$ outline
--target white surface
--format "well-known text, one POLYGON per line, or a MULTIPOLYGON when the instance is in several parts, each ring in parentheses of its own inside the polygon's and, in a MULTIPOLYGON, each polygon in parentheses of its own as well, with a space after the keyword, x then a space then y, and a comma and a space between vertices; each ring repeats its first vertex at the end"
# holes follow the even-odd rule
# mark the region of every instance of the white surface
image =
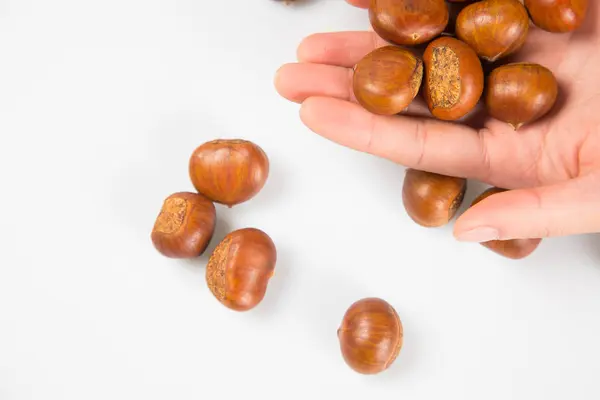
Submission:
MULTIPOLYGON (((338 0, 315 1, 310 7, 291 8, 266 0, 105 0, 9 0, 0 3, 0 167, 2 171, 0 278, 0 400, 188 399, 378 399, 458 399, 462 400, 599 399, 600 362, 600 254, 597 237, 547 240, 533 256, 518 264, 501 258, 477 245, 459 245, 451 238, 451 227, 429 231, 411 223, 401 204, 402 167, 339 147, 316 136, 301 125, 296 106, 278 97, 272 86, 273 74, 282 63, 294 60, 296 46, 303 36, 317 31, 367 28, 366 14, 338 0), (159 256, 151 246, 149 233, 164 196, 191 188, 187 175, 187 158, 198 144, 217 137, 243 137, 258 142, 270 156, 272 171, 267 187, 252 201, 229 211, 219 206, 218 240, 231 229, 255 225, 269 233, 279 248, 279 263, 265 300, 256 310, 241 315, 227 310, 215 301, 204 284, 204 258, 194 262, 172 261, 159 256), (365 296, 383 297, 397 309, 405 326, 405 346, 393 368, 380 376, 360 377, 343 364, 335 332, 348 305, 365 296)), ((478 190, 469 191, 468 203, 478 190)))

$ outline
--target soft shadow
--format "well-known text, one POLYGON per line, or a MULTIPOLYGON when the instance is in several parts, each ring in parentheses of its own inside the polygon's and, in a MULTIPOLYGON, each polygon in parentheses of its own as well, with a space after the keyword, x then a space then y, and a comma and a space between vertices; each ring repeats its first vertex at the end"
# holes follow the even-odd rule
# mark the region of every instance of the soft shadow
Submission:
POLYGON ((598 28, 598 16, 600 12, 600 6, 597 1, 590 1, 588 7, 588 11, 584 22, 581 27, 572 34, 572 40, 577 41, 582 41, 593 40, 597 36, 598 28))
POLYGON ((225 211, 222 206, 216 205, 217 211, 216 225, 214 234, 209 244, 203 254, 196 258, 180 260, 183 267, 190 270, 203 270, 217 245, 223 240, 225 236, 231 232, 232 225, 229 221, 229 215, 225 211))
POLYGON ((290 283, 294 281, 291 265, 292 265, 292 258, 291 251, 277 243, 277 260, 274 274, 269 283, 267 289, 264 299, 255 309, 251 311, 253 317, 261 319, 270 318, 277 318, 279 312, 284 312, 290 301, 288 297, 290 283))
MULTIPOLYGON (((378 374, 370 377, 379 383, 388 384, 397 383, 409 379, 413 372, 418 369, 419 360, 423 358, 419 355, 426 352, 425 347, 419 339, 425 336, 420 334, 420 331, 412 320, 407 320, 404 316, 402 320, 404 332, 403 346, 397 358, 391 366, 386 370, 378 374)), ((402 310, 397 309, 398 315, 403 315, 402 310)))
POLYGON ((582 237, 583 242, 585 247, 585 252, 594 262, 596 267, 600 270, 600 233, 593 234, 589 234, 582 237))

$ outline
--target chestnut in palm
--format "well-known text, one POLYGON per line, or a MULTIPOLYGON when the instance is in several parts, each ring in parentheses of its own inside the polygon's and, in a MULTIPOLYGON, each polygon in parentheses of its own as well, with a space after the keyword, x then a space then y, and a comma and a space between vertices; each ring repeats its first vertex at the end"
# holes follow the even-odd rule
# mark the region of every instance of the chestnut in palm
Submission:
POLYGON ((403 200, 404 206, 410 218, 418 224, 425 227, 439 227, 448 223, 456 214, 463 201, 467 186, 467 180, 463 178, 454 177, 412 169, 408 169, 405 176, 403 188, 403 200))
POLYGON ((541 65, 533 63, 513 63, 495 68, 487 78, 485 101, 487 110, 490 116, 507 123, 516 130, 523 125, 531 123, 546 115, 553 107, 556 101, 558 93, 558 83, 553 73, 547 68, 541 65))
POLYGON ((448 24, 449 18, 448 6, 444 0, 371 0, 369 11, 369 18, 374 31, 386 41, 400 45, 412 46, 428 42, 442 33, 448 24))
MULTIPOLYGON (((515 260, 524 258, 530 255, 538 247, 541 242, 541 239, 512 239, 510 240, 494 240, 481 243, 481 245, 502 256, 515 260)), ((481 194, 472 202, 471 207, 492 195, 493 195, 507 191, 505 189, 494 187, 488 189, 481 194)))
POLYGON ((385 46, 375 50, 368 54, 355 66, 353 76, 353 90, 358 103, 371 113, 383 115, 391 115, 396 114, 406 109, 418 93, 422 81, 423 71, 423 62, 409 50, 393 46, 385 46))
POLYGON ((525 0, 525 5, 529 13, 534 24, 540 28, 547 31, 557 33, 564 33, 574 31, 581 27, 587 15, 589 4, 589 0, 525 0))
POLYGON ((246 140, 234 139, 221 139, 204 143, 193 152, 189 162, 189 172, 190 178, 196 190, 213 201, 231 207, 251 199, 264 187, 269 173, 269 160, 264 151, 256 144, 246 140))
POLYGON ((482 59, 492 62, 512 54, 521 49, 525 43, 529 30, 529 16, 523 4, 517 0, 486 0, 473 3, 466 7, 459 13, 456 24, 456 34, 459 39, 470 45, 482 59))
POLYGON ((266 293, 269 281, 273 275, 277 259, 276 248, 271 238, 264 232, 255 228, 244 228, 230 233, 217 245, 208 262, 206 269, 206 282, 212 294, 225 306, 236 311, 247 311, 257 306, 263 299, 266 293))
POLYGON ((337 333, 343 358, 348 366, 360 374, 377 374, 389 368, 396 359, 400 352, 403 345, 403 328, 400 318, 392 306, 382 299, 374 298, 366 298, 353 303, 346 312, 337 333))
POLYGON ((151 235, 151 239, 154 246, 160 253, 169 258, 194 258, 204 253, 214 233, 216 222, 216 211, 213 203, 205 197, 197 193, 179 192, 171 195, 165 199, 159 214, 156 219, 151 235))
POLYGON ((470 47, 460 40, 446 36, 432 41, 427 47, 423 56, 425 67, 424 95, 428 107, 433 116, 442 120, 456 120, 461 118, 471 111, 477 104, 483 92, 484 78, 482 65, 477 55, 470 47))

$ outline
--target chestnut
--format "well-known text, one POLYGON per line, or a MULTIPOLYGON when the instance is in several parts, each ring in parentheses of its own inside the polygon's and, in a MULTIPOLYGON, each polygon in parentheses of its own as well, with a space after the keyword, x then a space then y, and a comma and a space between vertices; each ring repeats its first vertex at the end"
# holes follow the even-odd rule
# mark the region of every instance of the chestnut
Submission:
POLYGON ((385 46, 375 50, 368 54, 355 66, 353 74, 353 90, 358 103, 368 111, 375 114, 386 115, 396 114, 406 109, 418 93, 422 81, 423 71, 423 62, 409 50, 393 46, 385 46))
POLYGON ((269 173, 269 160, 265 152, 257 145, 251 141, 238 139, 220 139, 204 143, 193 152, 189 162, 189 172, 190 178, 196 190, 214 202, 231 207, 251 199, 264 187, 269 173))
POLYGON ((446 36, 432 41, 427 47, 423 56, 425 67, 424 96, 429 109, 433 116, 442 120, 456 120, 462 118, 475 107, 482 95, 484 84, 484 77, 482 65, 476 53, 469 46, 457 39, 446 36))
POLYGON ((369 19, 374 31, 386 41, 400 45, 412 46, 425 43, 438 36, 443 32, 449 22, 449 13, 448 6, 444 0, 371 0, 369 11, 369 19))
POLYGON ((199 256, 204 253, 214 233, 216 222, 216 212, 214 204, 201 194, 185 192, 179 192, 171 195, 164 200, 161 210, 155 221, 151 235, 151 239, 155 248, 163 255, 170 258, 191 258, 199 256))
POLYGON ((456 214, 463 201, 467 186, 467 180, 464 178, 453 177, 414 169, 407 169, 402 192, 404 206, 410 218, 419 225, 426 227, 439 227, 448 223, 456 214))
MULTIPOLYGON (((515 260, 524 258, 528 256, 538 247, 541 242, 541 239, 512 239, 510 240, 495 240, 481 243, 481 245, 502 256, 515 260)), ((492 195, 506 191, 506 189, 495 187, 493 187, 488 189, 481 194, 472 202, 471 207, 492 195)))
POLYGON ((208 262, 206 270, 206 282, 211 292, 219 302, 230 309, 237 311, 247 311, 257 306, 264 298, 270 278, 273 276, 277 257, 276 248, 271 238, 261 230, 254 228, 245 228, 231 232, 217 245, 208 262))
POLYGON ((534 24, 538 27, 549 32, 560 33, 572 32, 579 28, 585 19, 588 9, 588 0, 525 0, 525 5, 534 24))
POLYGON ((361 374, 377 374, 389 368, 396 359, 399 354, 403 344, 403 326, 397 313, 391 305, 379 298, 366 298, 356 302, 349 307, 337 332, 342 355, 347 365, 355 371, 361 374))
POLYGON ((507 123, 516 130, 523 125, 536 121, 548 113, 555 104, 558 93, 558 83, 553 73, 547 68, 541 65, 533 63, 512 63, 495 68, 487 78, 485 100, 487 110, 490 116, 507 123))
POLYGON ((459 39, 470 45, 482 59, 492 62, 516 52, 522 48, 525 43, 529 28, 529 16, 523 4, 517 0, 485 0, 471 4, 463 9, 458 15, 456 25, 456 34, 459 39))

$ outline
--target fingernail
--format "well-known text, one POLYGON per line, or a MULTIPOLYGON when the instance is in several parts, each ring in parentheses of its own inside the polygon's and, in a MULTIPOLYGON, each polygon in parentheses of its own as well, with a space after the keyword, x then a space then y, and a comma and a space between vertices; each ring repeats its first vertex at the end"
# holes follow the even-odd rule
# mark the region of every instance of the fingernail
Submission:
POLYGON ((467 231, 466 231, 457 235, 457 240, 465 242, 476 242, 480 243, 499 239, 499 233, 497 229, 489 227, 480 227, 467 231))

